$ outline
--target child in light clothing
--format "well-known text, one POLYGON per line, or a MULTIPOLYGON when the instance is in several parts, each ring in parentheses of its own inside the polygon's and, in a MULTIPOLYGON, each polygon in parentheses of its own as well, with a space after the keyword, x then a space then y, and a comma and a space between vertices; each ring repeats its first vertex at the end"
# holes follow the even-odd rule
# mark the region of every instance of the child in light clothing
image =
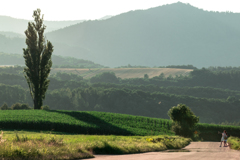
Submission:
POLYGON ((222 134, 221 143, 220 144, 220 148, 222 146, 222 142, 224 142, 224 147, 225 145, 225 138, 227 137, 226 132, 226 130, 224 130, 223 133, 217 132, 220 134, 222 134))

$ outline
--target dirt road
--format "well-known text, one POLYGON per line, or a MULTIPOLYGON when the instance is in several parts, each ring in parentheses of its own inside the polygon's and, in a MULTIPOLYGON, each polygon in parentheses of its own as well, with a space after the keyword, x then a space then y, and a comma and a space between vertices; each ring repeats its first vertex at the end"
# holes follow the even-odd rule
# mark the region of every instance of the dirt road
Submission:
POLYGON ((192 142, 191 144, 186 147, 180 152, 171 152, 167 151, 161 152, 151 152, 138 154, 120 155, 95 155, 96 158, 91 159, 94 160, 175 160, 173 159, 180 160, 215 160, 219 159, 234 160, 240 160, 240 151, 238 151, 232 150, 227 147, 219 147, 220 143, 216 142, 192 142))

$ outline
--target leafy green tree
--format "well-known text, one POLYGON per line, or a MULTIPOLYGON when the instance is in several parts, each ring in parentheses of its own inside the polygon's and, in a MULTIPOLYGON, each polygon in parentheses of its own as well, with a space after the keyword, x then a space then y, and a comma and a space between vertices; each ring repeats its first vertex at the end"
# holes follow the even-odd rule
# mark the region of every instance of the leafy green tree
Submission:
POLYGON ((47 90, 50 80, 47 79, 49 75, 51 68, 52 64, 51 57, 53 50, 53 46, 51 42, 47 40, 47 45, 45 42, 44 31, 46 27, 43 23, 43 15, 41 18, 41 11, 42 10, 38 9, 33 12, 33 16, 35 23, 33 22, 29 22, 28 25, 28 29, 25 31, 27 48, 23 50, 23 56, 25 60, 26 67, 24 69, 25 78, 26 78, 34 104, 34 109, 40 109, 42 105, 42 102, 45 97, 45 94, 47 90))
POLYGON ((4 103, 0 108, 2 110, 9 110, 7 103, 4 103))
POLYGON ((178 104, 178 105, 173 107, 168 111, 168 115, 170 118, 174 123, 172 127, 173 131, 178 135, 180 135, 186 137, 192 137, 193 135, 195 125, 199 122, 199 117, 198 117, 191 111, 189 107, 188 107, 184 104, 178 104))
POLYGON ((91 78, 90 81, 92 83, 102 82, 109 83, 118 83, 119 81, 119 80, 116 76, 114 72, 105 72, 101 73, 91 78))
POLYGON ((144 74, 144 79, 149 79, 149 78, 148 74, 144 74))

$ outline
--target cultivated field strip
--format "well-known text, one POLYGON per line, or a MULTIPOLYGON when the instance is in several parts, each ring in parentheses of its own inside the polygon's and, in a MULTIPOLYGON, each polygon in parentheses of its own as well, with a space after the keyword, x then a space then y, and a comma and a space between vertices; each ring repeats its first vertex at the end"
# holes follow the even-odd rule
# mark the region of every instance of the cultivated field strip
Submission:
POLYGON ((119 77, 123 79, 126 78, 143 78, 144 76, 144 74, 148 74, 149 78, 156 77, 154 76, 158 76, 162 73, 164 73, 165 77, 167 77, 170 75, 174 76, 173 77, 177 75, 181 75, 185 76, 189 74, 192 70, 193 69, 185 69, 167 68, 111 68, 93 69, 86 69, 68 68, 55 68, 51 70, 51 74, 58 73, 56 72, 61 72, 72 73, 80 75, 84 78, 90 78, 98 74, 105 72, 114 72, 118 78, 119 77))

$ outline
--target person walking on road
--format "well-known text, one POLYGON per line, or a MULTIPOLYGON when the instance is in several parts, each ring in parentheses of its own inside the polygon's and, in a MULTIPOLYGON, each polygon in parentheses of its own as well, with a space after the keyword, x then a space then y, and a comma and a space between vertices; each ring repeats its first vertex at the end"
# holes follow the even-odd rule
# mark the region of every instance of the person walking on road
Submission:
POLYGON ((222 146, 222 142, 224 142, 224 148, 225 146, 225 139, 227 139, 226 130, 224 130, 223 133, 217 132, 220 134, 222 134, 221 143, 220 144, 220 148, 222 146))
POLYGON ((224 147, 228 147, 227 140, 229 136, 229 135, 226 131, 226 137, 224 139, 224 147))

